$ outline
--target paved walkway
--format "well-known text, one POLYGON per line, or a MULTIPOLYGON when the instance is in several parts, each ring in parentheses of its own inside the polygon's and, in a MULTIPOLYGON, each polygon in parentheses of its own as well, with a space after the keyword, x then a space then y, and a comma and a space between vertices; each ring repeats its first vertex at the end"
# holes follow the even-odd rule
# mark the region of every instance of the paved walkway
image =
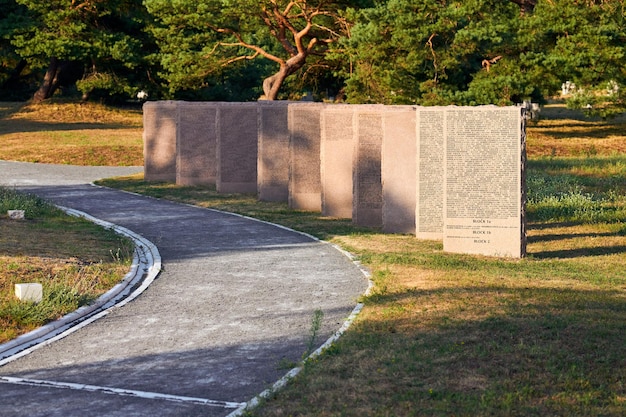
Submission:
POLYGON ((355 307, 357 298, 367 288, 367 280, 357 266, 333 247, 279 227, 229 214, 143 197, 88 185, 94 179, 136 172, 142 168, 94 168, 0 162, 0 184, 24 188, 64 206, 73 208, 134 231, 156 244, 162 257, 163 272, 142 295, 104 317, 64 338, 0 367, 0 413, 3 417, 16 416, 224 416, 270 386, 288 371, 282 364, 299 361, 307 349, 312 319, 317 309, 324 312, 322 329, 316 342, 317 347, 337 331, 355 307))

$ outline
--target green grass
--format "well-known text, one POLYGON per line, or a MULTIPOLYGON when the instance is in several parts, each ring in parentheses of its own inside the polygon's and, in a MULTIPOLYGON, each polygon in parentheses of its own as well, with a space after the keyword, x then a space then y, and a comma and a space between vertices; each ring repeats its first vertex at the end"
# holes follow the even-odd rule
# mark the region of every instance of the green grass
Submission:
POLYGON ((626 415, 626 267, 626 217, 624 212, 626 144, 623 119, 606 122, 567 119, 567 112, 529 127, 528 203, 528 257, 519 260, 444 253, 441 242, 420 240, 404 235, 383 235, 376 230, 353 227, 348 220, 326 218, 314 213, 292 211, 284 204, 258 203, 253 195, 218 195, 213 188, 182 187, 161 183, 146 183, 139 176, 105 181, 101 184, 155 196, 253 216, 310 233, 347 248, 372 270, 375 287, 369 297, 362 297, 365 307, 350 330, 322 355, 306 363, 303 371, 284 389, 250 413, 256 416, 619 416, 626 415))
POLYGON ((214 189, 145 182, 139 177, 112 179, 101 184, 159 197, 254 216, 314 234, 352 251, 373 273, 374 288, 370 296, 361 298, 366 306, 350 330, 321 356, 306 363, 301 375, 249 414, 253 416, 586 416, 620 416, 626 413, 626 273, 624 262, 626 251, 626 156, 615 151, 605 152, 600 140, 595 154, 535 155, 528 163, 528 256, 521 260, 444 253, 441 242, 418 240, 412 236, 380 234, 377 230, 353 227, 349 221, 325 218, 315 213, 295 212, 282 205, 256 202, 254 196, 218 195, 214 189))
POLYGON ((133 243, 110 230, 104 229, 82 219, 65 215, 62 211, 39 197, 0 187, 0 343, 8 340, 47 323, 92 302, 118 282, 128 271, 133 249, 133 243), (40 282, 43 288, 43 300, 37 304, 19 301, 14 294, 15 283, 40 282), (10 220, 5 213, 10 209, 25 210, 25 220, 10 220))

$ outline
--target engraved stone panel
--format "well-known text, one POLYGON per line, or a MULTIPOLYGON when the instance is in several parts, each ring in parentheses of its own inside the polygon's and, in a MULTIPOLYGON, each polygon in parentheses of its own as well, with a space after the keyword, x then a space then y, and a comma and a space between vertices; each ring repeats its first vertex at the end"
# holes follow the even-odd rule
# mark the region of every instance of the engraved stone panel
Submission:
POLYGON ((181 185, 215 185, 217 170, 216 148, 217 144, 216 119, 217 111, 217 103, 205 102, 179 102, 178 122, 177 157, 177 167, 176 184, 181 185))
POLYGON ((445 214, 444 241, 444 251, 519 258, 524 255, 525 250, 521 236, 523 228, 522 205, 522 116, 520 107, 502 108, 486 106, 473 108, 450 108, 446 111, 445 178, 444 210, 445 214))
POLYGON ((384 109, 383 118, 382 171, 383 209, 383 231, 387 233, 415 233, 416 199, 416 108, 412 106, 391 106, 384 109))
POLYGON ((146 102, 143 106, 143 118, 144 130, 143 134, 144 150, 144 178, 148 181, 165 181, 176 182, 176 156, 177 124, 177 112, 178 102, 174 101, 159 101, 157 102, 146 102))
POLYGON ((353 156, 355 145, 354 123, 355 119, 355 106, 347 105, 333 105, 325 108, 321 115, 321 170, 322 192, 322 214, 333 217, 352 218, 353 188, 352 178, 353 172, 353 156))
POLYGON ((220 103, 217 112, 217 158, 217 180, 216 187, 218 192, 229 193, 257 193, 257 162, 258 140, 258 116, 256 103, 220 103))
POLYGON ((321 104, 305 103, 307 104, 289 104, 290 157, 289 206, 294 209, 314 211, 321 211, 321 176, 320 163, 321 126, 320 124, 321 112, 325 105, 321 104))
POLYGON ((359 105, 356 110, 356 117, 357 145, 355 156, 353 179, 353 212, 352 219, 354 224, 362 226, 375 227, 382 227, 382 208, 383 204, 381 170, 381 159, 383 132, 382 121, 383 105, 359 105))
POLYGON ((419 107, 416 122, 418 127, 417 152, 417 175, 416 234, 417 238, 443 240, 444 214, 443 210, 444 200, 444 130, 445 108, 441 107, 419 107))
POLYGON ((288 118, 288 102, 259 102, 259 127, 258 172, 258 191, 260 201, 266 201, 287 202, 289 194, 289 141, 288 118))

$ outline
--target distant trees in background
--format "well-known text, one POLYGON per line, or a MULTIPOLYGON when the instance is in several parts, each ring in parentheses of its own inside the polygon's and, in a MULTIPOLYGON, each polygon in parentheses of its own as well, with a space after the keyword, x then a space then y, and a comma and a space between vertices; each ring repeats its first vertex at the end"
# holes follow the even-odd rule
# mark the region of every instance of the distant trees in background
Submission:
POLYGON ((297 99, 309 90, 319 99, 398 104, 507 104, 529 100, 537 101, 564 92, 572 105, 605 116, 624 110, 626 13, 623 0, 337 0, 48 0, 0 0, 0 99, 46 99, 57 93, 90 99, 124 100, 136 98, 139 91, 151 98, 173 98, 215 100, 297 99))

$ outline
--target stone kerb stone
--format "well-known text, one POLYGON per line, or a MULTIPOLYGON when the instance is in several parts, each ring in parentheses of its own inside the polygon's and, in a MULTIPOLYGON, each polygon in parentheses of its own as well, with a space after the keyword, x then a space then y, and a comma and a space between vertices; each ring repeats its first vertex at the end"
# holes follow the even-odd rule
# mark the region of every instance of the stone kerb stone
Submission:
POLYGON ((148 181, 164 181, 175 182, 177 174, 176 160, 177 136, 177 120, 178 102, 174 101, 159 101, 157 102, 146 102, 143 106, 143 120, 144 130, 143 134, 144 150, 144 178, 148 181))
POLYGON ((229 193, 257 193, 258 123, 257 103, 220 103, 217 109, 217 169, 216 188, 218 192, 229 193))
POLYGON ((444 196, 444 251, 495 256, 519 258, 525 255, 524 238, 520 239, 525 223, 522 197, 524 144, 522 108, 508 107, 483 106, 479 107, 451 107, 446 109, 444 129, 445 133, 444 162, 445 175, 444 196))
POLYGON ((321 144, 321 113, 326 105, 317 103, 296 103, 288 105, 288 122, 290 138, 289 148, 290 152, 289 197, 289 205, 292 209, 322 212, 321 162, 320 148, 321 144))
POLYGON ((176 184, 181 185, 215 185, 217 176, 217 157, 216 153, 217 143, 217 109, 220 103, 208 102, 178 102, 178 129, 176 159, 176 184))
POLYGON ((353 158, 353 209, 352 220, 354 224, 369 227, 382 227, 382 215, 383 201, 381 171, 381 164, 383 133, 383 126, 382 122, 384 110, 384 105, 355 105, 357 142, 353 158))
POLYGON ((382 216, 383 232, 413 234, 416 229, 416 162, 417 158, 416 117, 416 106, 389 106, 384 109, 383 118, 383 133, 381 167, 383 201, 382 216))
POLYGON ((289 102, 280 101, 276 102, 268 101, 258 102, 259 131, 258 136, 258 197, 260 201, 287 202, 289 197, 289 141, 288 108, 289 102))
POLYGON ((321 114, 321 171, 322 193, 322 215, 340 218, 352 218, 353 198, 353 158, 356 142, 356 107, 352 105, 332 105, 324 108, 321 114))

